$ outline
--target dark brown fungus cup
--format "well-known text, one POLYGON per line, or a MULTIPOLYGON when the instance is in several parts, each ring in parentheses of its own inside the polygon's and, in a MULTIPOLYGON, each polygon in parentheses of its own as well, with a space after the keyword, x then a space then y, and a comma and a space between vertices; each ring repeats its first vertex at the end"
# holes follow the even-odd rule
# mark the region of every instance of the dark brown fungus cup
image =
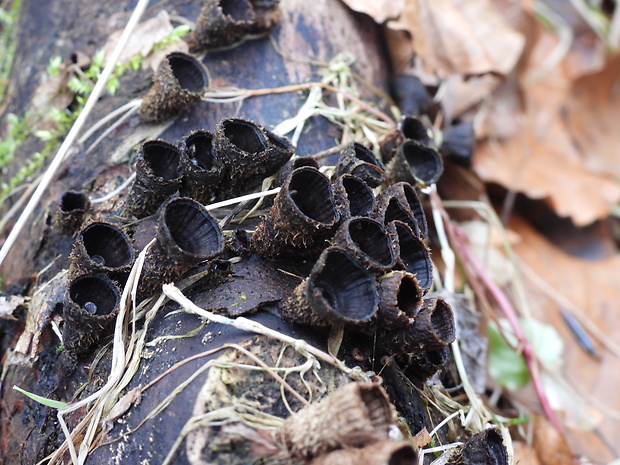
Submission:
POLYGON ((430 258, 429 251, 420 238, 416 236, 408 225, 400 221, 392 221, 387 228, 388 233, 397 238, 399 254, 397 262, 402 268, 411 273, 416 277, 422 290, 426 294, 432 285, 432 263, 430 258))
POLYGON ((316 458, 311 461, 309 465, 417 465, 418 461, 418 453, 408 441, 380 441, 361 448, 351 448, 334 451, 316 458))
POLYGON ((378 314, 379 325, 387 330, 391 330, 408 325, 417 314, 422 304, 422 290, 413 274, 403 271, 393 271, 383 276, 378 279, 379 305, 378 314))
POLYGON ((141 278, 138 287, 138 300, 143 300, 155 294, 161 289, 161 285, 174 281, 191 268, 201 262, 213 258, 222 252, 224 245, 223 234, 218 224, 202 204, 190 198, 179 197, 170 200, 164 205, 160 213, 155 243, 151 246, 146 255, 141 278))
POLYGON ((195 51, 204 48, 215 48, 230 45, 240 40, 256 22, 256 14, 251 2, 247 0, 205 0, 194 29, 189 39, 191 50, 195 51))
POLYGON ((416 236, 425 237, 428 230, 425 215, 421 204, 412 186, 404 181, 393 185, 384 190, 377 196, 374 209, 371 216, 387 225, 392 221, 401 221, 409 225, 416 236))
POLYGON ((204 65, 198 60, 192 56, 181 52, 174 52, 167 55, 160 64, 156 73, 153 78, 154 84, 144 97, 139 110, 140 119, 145 122, 157 122, 173 116, 182 110, 199 101, 209 85, 208 73, 204 65))
POLYGON ((421 120, 413 116, 404 115, 398 125, 398 128, 405 139, 409 139, 414 140, 428 147, 433 146, 433 140, 428 129, 421 120))
POLYGON ((302 167, 293 171, 285 181, 274 201, 273 205, 269 212, 258 225, 252 239, 254 250, 261 255, 273 258, 282 257, 316 257, 325 246, 325 241, 333 236, 335 228, 340 220, 340 216, 329 179, 314 167, 302 167))
POLYGON ((407 377, 416 382, 423 382, 432 377, 438 372, 443 369, 447 362, 449 353, 449 346, 424 351, 416 352, 412 352, 403 356, 398 357, 399 365, 404 366, 404 372, 407 377))
POLYGON ((432 98, 424 85, 417 76, 408 74, 396 74, 392 80, 392 90, 396 101, 400 109, 402 114, 411 115, 419 115, 428 112, 432 104, 432 98))
POLYGON ((56 223, 59 229, 62 234, 71 235, 80 229, 87 211, 90 209, 90 201, 86 193, 79 191, 74 191, 70 190, 63 193, 60 199, 56 213, 56 223))
POLYGON ((488 429, 474 435, 463 445, 458 447, 452 454, 446 463, 448 465, 507 465, 509 462, 508 454, 501 435, 496 429, 488 429))
POLYGON ((97 274, 87 274, 75 278, 69 282, 63 313, 65 322, 63 329, 63 340, 65 350, 74 358, 85 352, 104 335, 109 331, 118 313, 120 298, 120 293, 113 281, 103 275, 97 274))
POLYGON ((442 131, 442 142, 439 150, 445 158, 467 168, 471 166, 472 160, 472 156, 475 145, 475 134, 472 122, 468 122, 449 126, 442 131))
POLYGON ((102 273, 119 282, 123 282, 129 272, 134 261, 135 255, 133 247, 129 238, 121 229, 111 223, 101 222, 93 222, 88 225, 77 235, 71 255, 71 262, 68 273, 73 277, 89 273, 102 273))
MULTIPOLYGON (((280 169, 284 167, 291 158, 295 151, 295 147, 291 143, 288 138, 276 134, 261 126, 267 138, 267 149, 263 163, 255 165, 255 171, 244 183, 244 193, 248 191, 252 191, 260 186, 265 178, 276 175, 280 169)), ((313 165, 305 164, 308 166, 315 166, 313 165)))
POLYGON ((304 167, 311 167, 319 169, 319 165, 317 161, 314 157, 310 156, 295 156, 285 163, 278 172, 275 178, 274 186, 281 186, 287 178, 292 172, 298 168, 304 167))
POLYGON ((385 273, 395 265, 395 261, 397 254, 391 237, 387 234, 383 225, 375 220, 370 218, 362 217, 356 217, 347 220, 341 224, 332 241, 333 244, 349 250, 360 262, 370 270, 376 272, 385 273))
POLYGON ((136 165, 136 177, 126 200, 122 216, 142 218, 156 212, 164 200, 179 190, 182 180, 180 165, 181 152, 178 147, 162 140, 150 140, 143 143, 139 152, 136 165))
POLYGON ((216 155, 213 149, 213 133, 203 130, 198 130, 190 133, 183 141, 181 145, 181 150, 180 165, 183 178, 180 193, 181 195, 193 198, 201 203, 205 204, 211 201, 214 193, 215 193, 224 174, 223 165, 221 161, 216 155))
POLYGON ((385 182, 386 178, 385 169, 383 165, 370 149, 358 143, 351 143, 342 150, 335 168, 335 176, 339 176, 345 174, 350 174, 359 177, 371 187, 377 187, 385 182))
POLYGON ((392 330, 385 330, 381 326, 378 337, 378 347, 390 354, 397 354, 402 353, 419 354, 415 356, 426 360, 425 353, 441 349, 454 341, 455 337, 455 324, 453 312, 445 301, 441 299, 434 298, 424 300, 422 307, 409 324, 392 330))
POLYGON ((219 198, 226 198, 236 195, 244 191, 247 179, 264 171, 269 154, 269 143, 263 128, 255 122, 239 118, 225 118, 218 123, 215 130, 213 142, 215 153, 225 167, 225 173, 220 187, 219 198))
POLYGON ((334 182, 334 190, 336 198, 340 205, 342 218, 361 217, 369 217, 375 206, 375 198, 373 193, 369 186, 360 178, 349 174, 345 174, 337 178, 334 182))
POLYGON ((440 154, 434 149, 426 146, 419 142, 412 140, 407 140, 398 147, 394 156, 387 166, 387 173, 389 180, 393 183, 401 181, 409 182, 411 184, 424 187, 437 181, 443 171, 443 162, 440 154))
POLYGON ((339 247, 332 246, 324 250, 309 275, 295 290, 292 296, 282 302, 282 317, 292 323, 323 325, 334 323, 350 324, 354 325, 368 322, 376 313, 378 308, 378 296, 374 277, 355 258, 350 252, 339 247))
POLYGON ((386 393, 380 385, 373 383, 362 383, 352 382, 331 393, 328 397, 319 402, 305 407, 292 415, 274 433, 276 441, 291 455, 295 457, 312 458, 333 450, 348 447, 359 447, 388 439, 390 425, 394 425, 395 419, 394 412, 386 393))

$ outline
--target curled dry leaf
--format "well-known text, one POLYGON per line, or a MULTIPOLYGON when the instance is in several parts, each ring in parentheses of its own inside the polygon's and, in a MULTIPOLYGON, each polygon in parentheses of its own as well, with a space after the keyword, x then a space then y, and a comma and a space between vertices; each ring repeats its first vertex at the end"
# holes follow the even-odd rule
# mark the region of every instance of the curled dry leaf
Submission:
MULTIPOLYGON (((124 63, 131 58, 139 54, 143 57, 147 57, 153 48, 154 44, 161 41, 174 30, 167 11, 162 10, 155 16, 142 22, 136 26, 121 54, 119 62, 124 63)), ((103 48, 106 52, 106 57, 110 56, 124 30, 118 30, 111 34, 103 48)), ((170 46, 156 52, 157 59, 150 59, 144 62, 142 67, 151 66, 154 71, 163 57, 171 51, 170 46)), ((188 48, 186 43, 182 41, 178 41, 171 46, 175 50, 187 52, 188 48)))
POLYGON ((405 30, 409 32, 413 49, 421 60, 425 71, 444 77, 451 74, 474 75, 489 73, 507 74, 512 70, 520 56, 525 42, 523 35, 509 27, 491 0, 470 0, 466 1, 448 0, 415 0, 407 2, 398 20, 387 24, 390 28, 405 30))
MULTIPOLYGON (((548 31, 540 31, 538 38, 524 61, 519 88, 512 88, 516 92, 522 92, 525 108, 521 128, 512 136, 503 140, 491 139, 478 145, 474 158, 474 167, 479 176, 486 181, 495 182, 534 198, 544 198, 560 216, 569 216, 576 225, 585 225, 609 215, 612 208, 620 199, 620 169, 614 167, 611 145, 619 136, 610 126, 616 117, 601 117, 601 111, 610 116, 620 97, 613 90, 613 81, 619 66, 613 62, 602 74, 578 81, 574 87, 564 65, 555 65, 548 59, 558 45, 558 39, 548 31), (576 89, 579 99, 571 104, 576 89), (565 124, 567 112, 569 116, 569 125, 565 124)), ((497 100, 496 105, 501 106, 502 102, 497 100)))

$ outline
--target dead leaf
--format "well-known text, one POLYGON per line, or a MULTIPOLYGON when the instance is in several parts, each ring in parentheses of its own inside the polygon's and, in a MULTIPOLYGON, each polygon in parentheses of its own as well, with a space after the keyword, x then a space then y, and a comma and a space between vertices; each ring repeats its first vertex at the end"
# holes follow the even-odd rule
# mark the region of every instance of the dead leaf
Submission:
POLYGON ((0 319, 13 320, 17 319, 13 316, 13 312, 20 306, 24 305, 25 302, 29 300, 27 297, 17 296, 0 296, 0 319))
POLYGON ((432 439, 429 433, 426 428, 425 426, 424 428, 417 433, 412 439, 413 444, 418 448, 422 448, 426 446, 431 443, 432 439))
POLYGON ((355 11, 366 14, 372 17, 378 24, 382 24, 388 20, 397 18, 404 8, 405 0, 342 0, 348 7, 355 11))
POLYGON ((568 465, 572 463, 573 455, 564 437, 543 417, 537 416, 534 422, 534 431, 533 446, 540 462, 546 465, 568 465))
POLYGON ((571 88, 571 97, 567 103, 567 126, 573 140, 584 157, 585 169, 600 176, 611 177, 620 184, 620 165, 618 161, 618 148, 620 144, 620 133, 617 129, 618 109, 620 105, 620 57, 616 57, 600 72, 577 80, 571 88))
POLYGON ((507 74, 512 70, 520 56, 524 45, 524 37, 518 32, 509 27, 491 0, 413 0, 407 2, 398 20, 387 23, 388 27, 408 31, 411 36, 412 46, 428 72, 444 77, 452 74, 475 75, 490 73, 507 74))
POLYGON ((518 465, 541 465, 540 461, 539 461, 535 451, 532 446, 530 446, 523 442, 518 441, 514 441, 512 445, 514 450, 514 463, 518 465))
MULTIPOLYGON (((580 151, 574 142, 574 131, 570 131, 565 122, 566 103, 571 97, 571 81, 563 66, 550 64, 549 59, 558 44, 557 38, 549 32, 542 30, 533 47, 528 52, 520 78, 525 108, 522 128, 516 135, 504 140, 490 140, 479 144, 474 155, 474 167, 479 176, 486 181, 495 182, 534 198, 547 200, 552 208, 561 216, 569 216, 576 225, 586 225, 600 218, 607 217, 614 205, 620 201, 620 175, 617 180, 609 176, 610 168, 596 172, 589 168, 590 152, 589 148, 580 151)), ((587 89, 581 88, 583 92, 591 92, 591 86, 587 89)))
MULTIPOLYGON (((140 54, 144 57, 147 57, 155 44, 159 42, 174 30, 167 11, 161 10, 156 16, 141 23, 136 26, 121 54, 118 62, 125 63, 131 58, 140 54)), ((124 30, 118 30, 110 35, 103 48, 106 52, 106 57, 110 56, 124 30)), ((184 41, 179 41, 173 45, 174 50, 187 51, 187 45, 184 41)), ((150 63, 142 63, 145 68, 152 64, 150 63)), ((168 49, 164 54, 169 53, 168 49)), ((157 62, 161 61, 161 57, 157 62)))
MULTIPOLYGON (((618 455, 610 452, 605 443, 614 445, 620 435, 620 392, 617 388, 617 377, 620 372, 620 358, 606 349, 600 350, 601 360, 594 360, 579 346, 574 335, 564 322, 561 313, 562 309, 576 309, 594 325, 607 340, 618 345, 620 340, 616 329, 620 321, 616 302, 620 301, 620 289, 617 285, 617 277, 620 273, 620 255, 597 261, 578 259, 562 251, 517 216, 510 223, 510 229, 519 235, 520 241, 514 245, 515 254, 525 266, 521 266, 527 299, 533 317, 554 327, 564 342, 564 367, 561 373, 570 384, 574 391, 573 404, 586 403, 590 409, 596 409, 596 420, 601 415, 597 434, 583 432, 567 427, 565 433, 574 453, 585 455, 597 462, 607 463, 618 455), (604 435, 606 442, 601 439, 598 434, 604 435)), ((542 463, 548 464, 540 457, 542 463)))

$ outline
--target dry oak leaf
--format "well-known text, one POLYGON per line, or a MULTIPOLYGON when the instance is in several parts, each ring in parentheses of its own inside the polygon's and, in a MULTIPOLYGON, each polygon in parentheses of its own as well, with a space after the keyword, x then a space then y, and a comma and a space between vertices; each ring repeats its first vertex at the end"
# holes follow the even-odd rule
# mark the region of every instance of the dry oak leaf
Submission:
POLYGON ((426 71, 442 78, 452 74, 477 75, 488 73, 507 74, 512 70, 520 57, 525 43, 524 36, 510 27, 491 0, 407 0, 399 19, 388 23, 388 27, 408 31, 411 37, 411 44, 426 71))
MULTIPOLYGON (((558 215, 571 218, 576 225, 582 226, 609 215, 610 210, 620 201, 620 169, 610 167, 610 156, 604 157, 609 161, 605 169, 594 170, 591 166, 596 159, 592 158, 592 151, 587 143, 575 144, 580 134, 590 134, 586 131, 569 130, 566 123, 566 110, 576 106, 568 103, 572 98, 572 82, 562 64, 550 65, 548 59, 557 46, 557 39, 552 33, 543 31, 524 61, 519 90, 523 94, 524 110, 521 129, 512 136, 501 140, 491 139, 478 145, 474 158, 474 167, 478 175, 486 181, 499 183, 509 189, 524 193, 532 198, 546 199, 558 215), (617 178, 612 169, 617 169, 617 178)), ((594 114, 596 100, 582 99, 589 108, 590 120, 602 124, 594 114)), ((580 86, 581 92, 585 95, 598 92, 596 86, 580 86)), ((607 133, 614 133, 604 126, 607 133)), ((611 92, 600 94, 609 96, 611 92)), ((615 120, 607 118, 608 123, 615 120)))

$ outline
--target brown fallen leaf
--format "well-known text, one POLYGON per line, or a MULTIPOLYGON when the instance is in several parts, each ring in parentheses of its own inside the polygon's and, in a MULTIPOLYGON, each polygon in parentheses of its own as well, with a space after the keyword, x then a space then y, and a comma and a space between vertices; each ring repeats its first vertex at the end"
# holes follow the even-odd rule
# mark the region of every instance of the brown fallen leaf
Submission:
MULTIPOLYGON (((523 93, 525 109, 520 130, 514 136, 501 140, 490 139, 478 145, 474 157, 474 169, 483 180, 497 183, 537 199, 546 199, 555 212, 562 216, 569 216, 576 225, 585 225, 607 216, 613 207, 620 199, 620 176, 617 180, 609 176, 609 166, 606 173, 601 170, 596 172, 589 168, 590 152, 587 143, 580 147, 574 143, 575 133, 568 128, 565 121, 566 106, 571 96, 572 82, 564 67, 549 62, 549 58, 558 46, 558 40, 552 33, 541 29, 533 46, 527 53, 520 76, 520 88, 513 90, 523 93)), ((583 92, 593 92, 591 84, 588 89, 582 88, 583 92)), ((503 105, 500 100, 495 105, 503 105)))
MULTIPOLYGON (((578 259, 562 251, 521 219, 514 217, 509 228, 521 238, 513 247, 521 265, 527 300, 533 317, 554 327, 564 342, 564 366, 561 373, 573 388, 576 396, 572 404, 584 404, 601 415, 597 431, 591 432, 578 431, 580 424, 567 425, 564 434, 575 454, 584 455, 597 462, 607 463, 618 456, 618 451, 612 452, 609 447, 616 447, 616 438, 620 436, 620 392, 617 388, 620 369, 620 356, 617 326, 620 322, 620 316, 616 302, 620 301, 620 290, 617 285, 617 277, 620 273, 620 256, 616 255, 606 259, 595 261, 578 259), (575 336, 565 323, 561 314, 562 309, 578 312, 595 326, 606 342, 614 345, 607 349, 589 332, 600 352, 600 359, 592 359, 579 345, 575 336)), ((540 456, 542 463, 547 464, 540 456)))
POLYGON ((534 421, 533 447, 540 462, 545 465, 570 465, 573 461, 573 455, 568 444, 563 436, 542 416, 537 416, 534 421))
POLYGON ((533 447, 523 442, 518 441, 514 441, 512 445, 514 452, 514 463, 517 465, 541 465, 541 463, 538 459, 536 452, 533 447))
POLYGON ((412 439, 413 444, 418 448, 422 448, 426 446, 431 443, 432 439, 425 426, 424 428, 417 433, 412 439))
POLYGON ((407 2, 398 20, 387 23, 388 27, 408 31, 411 36, 412 46, 427 72, 443 77, 453 74, 474 75, 489 73, 507 74, 512 70, 520 56, 525 42, 523 35, 511 28, 506 22, 492 1, 488 0, 413 0, 407 2))
POLYGON ((372 17, 377 23, 382 24, 391 19, 396 19, 402 11, 407 0, 342 0, 348 7, 355 11, 366 14, 372 17))

